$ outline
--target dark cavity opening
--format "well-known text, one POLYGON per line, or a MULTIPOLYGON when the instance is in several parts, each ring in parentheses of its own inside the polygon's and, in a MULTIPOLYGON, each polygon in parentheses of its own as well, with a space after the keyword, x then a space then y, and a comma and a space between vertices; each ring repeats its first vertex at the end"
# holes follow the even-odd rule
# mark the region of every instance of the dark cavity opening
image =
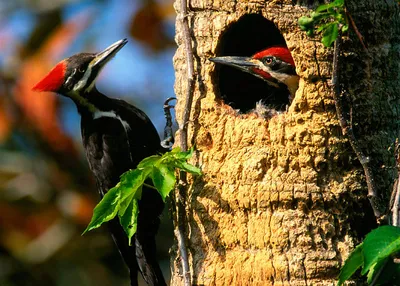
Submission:
MULTIPOLYGON (((219 94, 221 99, 227 104, 243 113, 253 110, 256 106, 256 103, 262 100, 263 104, 278 111, 285 111, 289 101, 289 92, 284 84, 279 86, 282 88, 277 88, 270 85, 265 81, 247 73, 234 68, 220 64, 216 64, 217 82, 214 86, 219 88, 219 94)), ((249 14, 242 17, 236 22, 230 25, 221 37, 217 51, 217 56, 243 56, 250 57, 256 53, 272 46, 286 46, 286 43, 278 28, 270 21, 258 14, 249 14)))

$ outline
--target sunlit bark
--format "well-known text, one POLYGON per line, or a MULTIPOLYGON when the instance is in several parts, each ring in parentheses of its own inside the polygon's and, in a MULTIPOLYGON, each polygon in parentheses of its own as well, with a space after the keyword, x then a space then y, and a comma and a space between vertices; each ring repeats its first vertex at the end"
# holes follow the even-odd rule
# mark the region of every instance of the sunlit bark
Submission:
MULTIPOLYGON (((342 264, 357 243, 376 224, 366 197, 367 190, 362 169, 346 139, 341 135, 329 86, 331 71, 332 51, 311 40, 298 28, 297 19, 311 11, 305 6, 292 5, 292 1, 231 1, 193 0, 191 4, 192 13, 188 15, 191 24, 197 75, 195 97, 189 129, 191 141, 196 147, 195 163, 202 167, 204 175, 194 181, 189 191, 187 210, 189 223, 188 242, 193 283, 208 285, 297 285, 333 285, 342 264), (259 13, 275 24, 282 34, 295 60, 297 72, 301 78, 299 89, 287 112, 266 120, 253 114, 240 114, 222 101, 219 97, 218 74, 208 58, 218 54, 222 34, 244 14, 259 13)), ((400 92, 398 67, 399 59, 400 26, 397 1, 347 1, 348 9, 363 36, 371 57, 367 56, 355 34, 351 32, 349 38, 344 38, 344 51, 340 61, 343 72, 341 81, 350 94, 345 103, 352 116, 355 133, 364 152, 370 157, 380 194, 387 196, 394 177, 393 143, 398 135, 400 92)), ((178 123, 181 118, 186 86, 186 68, 180 22, 178 18, 177 23, 177 36, 178 48, 174 61, 176 73, 177 113, 178 123)), ((182 285, 179 257, 175 255, 172 285, 182 285)), ((256 31, 255 37, 268 37, 268 33, 256 31)))

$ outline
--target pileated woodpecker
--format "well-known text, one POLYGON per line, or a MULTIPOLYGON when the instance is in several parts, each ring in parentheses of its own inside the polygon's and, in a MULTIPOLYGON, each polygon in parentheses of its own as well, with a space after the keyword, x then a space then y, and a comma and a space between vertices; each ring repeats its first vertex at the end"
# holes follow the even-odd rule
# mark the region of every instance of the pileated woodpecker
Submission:
MULTIPOLYGON (((299 77, 296 73, 295 68, 295 64, 290 52, 286 47, 280 46, 273 46, 257 53, 250 57, 225 56, 221 57, 210 58, 210 61, 221 64, 233 67, 253 75, 265 81, 270 85, 278 89, 285 88, 287 91, 289 102, 293 100, 295 93, 298 88, 299 81, 299 77)), ((261 106, 259 103, 257 106, 261 106)))
MULTIPOLYGON (((159 136, 151 121, 144 112, 122 100, 110 98, 99 92, 95 85, 96 78, 101 70, 128 41, 124 39, 113 44, 100 53, 79 53, 61 61, 39 82, 32 89, 38 91, 51 91, 70 98, 74 101, 81 116, 81 132, 84 147, 89 166, 95 177, 100 195, 104 196, 107 191, 118 183, 121 175, 130 169, 134 169, 143 158, 165 151, 161 146, 159 136)), ((108 223, 111 234, 122 256, 130 271, 131 285, 138 285, 137 278, 138 269, 148 285, 166 285, 161 271, 156 259, 156 252, 155 237, 160 222, 159 218, 164 206, 161 196, 152 188, 143 187, 142 198, 139 202, 139 209, 138 226, 132 246, 128 245, 127 237, 117 218, 108 223)))

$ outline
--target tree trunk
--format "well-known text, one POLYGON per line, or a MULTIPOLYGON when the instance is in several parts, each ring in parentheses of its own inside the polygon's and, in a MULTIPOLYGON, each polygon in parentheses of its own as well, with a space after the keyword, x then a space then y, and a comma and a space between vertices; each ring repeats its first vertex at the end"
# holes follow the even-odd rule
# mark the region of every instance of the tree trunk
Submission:
MULTIPOLYGON (((187 210, 188 226, 187 230, 192 282, 199 285, 334 285, 341 266, 360 239, 377 225, 367 198, 367 190, 363 170, 346 138, 341 133, 329 84, 332 70, 332 49, 325 49, 320 42, 309 38, 299 29, 297 21, 300 16, 307 15, 315 7, 295 5, 291 1, 191 0, 189 17, 195 62, 196 84, 189 128, 190 145, 196 145, 195 161, 205 174, 199 178, 195 178, 188 192, 187 210), (300 86, 288 110, 270 119, 264 119, 242 107, 245 101, 257 101, 269 87, 261 87, 258 79, 253 83, 248 75, 240 72, 236 74, 213 64, 207 58, 223 55, 251 55, 271 45, 281 44, 284 39, 293 56, 300 79, 300 86), (236 94, 234 103, 229 96, 244 87, 244 92, 236 94)), ((353 29, 344 41, 340 62, 342 73, 340 81, 349 95, 344 100, 346 111, 351 114, 354 131, 362 150, 370 157, 373 174, 380 196, 388 198, 395 174, 393 146, 399 130, 399 98, 400 27, 398 3, 394 0, 346 1, 348 10, 363 37, 371 57, 367 55, 353 29)), ((178 98, 177 118, 180 125, 187 90, 186 61, 181 21, 178 16, 176 37, 178 48, 174 61, 176 76, 175 90, 178 98)), ((175 247, 172 285, 183 285, 179 255, 175 247)), ((180 0, 174 4, 179 14, 180 0)))

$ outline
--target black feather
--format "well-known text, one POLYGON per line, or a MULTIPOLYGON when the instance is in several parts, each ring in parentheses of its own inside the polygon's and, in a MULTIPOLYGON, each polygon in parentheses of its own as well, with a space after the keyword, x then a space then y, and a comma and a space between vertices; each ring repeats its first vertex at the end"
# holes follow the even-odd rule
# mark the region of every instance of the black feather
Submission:
MULTIPOLYGON (((121 175, 130 169, 134 169, 140 161, 146 157, 166 151, 160 145, 160 139, 154 126, 145 113, 124 101, 109 98, 101 94, 94 88, 86 97, 95 107, 104 112, 113 112, 130 126, 126 128, 117 117, 100 117, 95 119, 93 115, 83 107, 78 105, 78 109, 82 116, 81 127, 83 143, 90 168, 95 177, 99 191, 102 196, 119 182, 121 175)), ((137 275, 138 269, 148 285, 166 285, 161 271, 156 259, 156 247, 155 238, 160 222, 159 218, 164 206, 161 196, 152 188, 143 187, 142 198, 139 203, 138 227, 131 246, 129 246, 126 235, 117 218, 108 223, 109 228, 115 242, 122 256, 130 271, 132 285, 137 285, 137 275)))

